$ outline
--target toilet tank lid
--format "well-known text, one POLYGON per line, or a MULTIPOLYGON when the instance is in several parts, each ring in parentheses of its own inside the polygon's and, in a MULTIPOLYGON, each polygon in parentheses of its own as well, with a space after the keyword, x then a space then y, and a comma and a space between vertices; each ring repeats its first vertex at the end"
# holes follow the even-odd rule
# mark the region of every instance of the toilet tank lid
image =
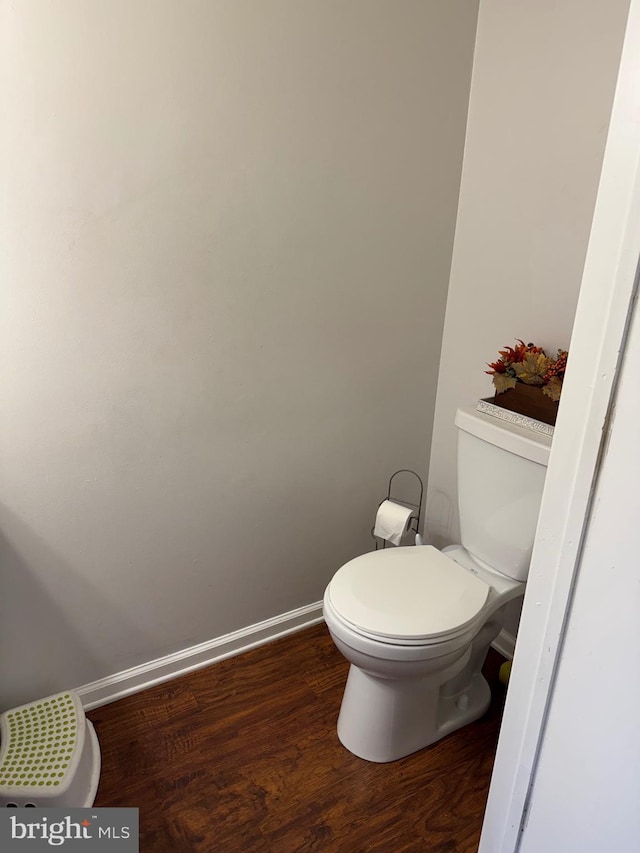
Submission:
POLYGON ((409 546, 376 551, 357 557, 339 569, 329 585, 328 592, 332 606, 343 619, 365 632, 389 639, 421 640, 443 636, 463 628, 476 618, 484 606, 490 589, 486 583, 431 546, 409 546))
POLYGON ((552 441, 551 437, 500 419, 469 407, 456 409, 455 422, 456 427, 489 443, 514 454, 547 467, 552 441))

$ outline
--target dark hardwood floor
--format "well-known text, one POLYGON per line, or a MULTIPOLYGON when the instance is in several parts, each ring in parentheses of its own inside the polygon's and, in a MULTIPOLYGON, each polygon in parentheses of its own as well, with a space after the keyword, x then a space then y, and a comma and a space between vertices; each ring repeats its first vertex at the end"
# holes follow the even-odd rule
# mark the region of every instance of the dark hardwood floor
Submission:
POLYGON ((502 659, 492 651, 484 668, 495 696, 487 716, 419 753, 390 764, 372 764, 355 757, 341 746, 336 736, 336 721, 348 666, 334 646, 322 624, 88 713, 101 743, 103 766, 96 806, 137 806, 140 810, 140 850, 144 853, 300 853, 319 851, 326 853, 430 853, 434 851, 477 851, 505 693, 496 676, 502 659))

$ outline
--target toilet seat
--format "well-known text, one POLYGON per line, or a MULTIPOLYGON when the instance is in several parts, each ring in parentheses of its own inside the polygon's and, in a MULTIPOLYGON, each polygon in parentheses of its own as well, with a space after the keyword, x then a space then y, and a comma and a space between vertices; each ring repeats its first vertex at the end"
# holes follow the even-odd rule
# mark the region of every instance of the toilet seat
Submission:
POLYGON ((489 585, 432 546, 411 546, 377 551, 359 556, 339 569, 327 588, 327 596, 334 612, 339 619, 360 635, 384 643, 425 646, 444 642, 466 633, 481 616, 491 590, 489 585))

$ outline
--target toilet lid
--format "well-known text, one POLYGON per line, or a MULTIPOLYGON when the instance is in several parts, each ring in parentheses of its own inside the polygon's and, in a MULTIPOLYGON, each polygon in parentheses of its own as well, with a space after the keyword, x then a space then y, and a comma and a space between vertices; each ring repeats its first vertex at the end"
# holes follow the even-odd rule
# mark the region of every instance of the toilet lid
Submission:
POLYGON ((411 546, 381 550, 357 557, 339 569, 329 585, 328 591, 331 603, 339 616, 360 630, 389 639, 427 639, 458 631, 474 620, 486 602, 490 588, 486 583, 444 555, 433 546, 411 546))

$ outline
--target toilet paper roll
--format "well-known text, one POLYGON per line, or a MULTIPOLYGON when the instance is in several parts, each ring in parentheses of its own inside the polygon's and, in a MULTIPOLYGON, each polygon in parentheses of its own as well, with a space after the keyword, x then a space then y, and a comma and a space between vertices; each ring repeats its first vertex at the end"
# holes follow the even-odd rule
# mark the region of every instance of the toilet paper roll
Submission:
POLYGON ((402 537, 408 527, 410 520, 414 514, 414 510, 387 499, 383 501, 378 510, 374 528, 374 535, 385 540, 390 542, 395 545, 399 545, 402 537))

